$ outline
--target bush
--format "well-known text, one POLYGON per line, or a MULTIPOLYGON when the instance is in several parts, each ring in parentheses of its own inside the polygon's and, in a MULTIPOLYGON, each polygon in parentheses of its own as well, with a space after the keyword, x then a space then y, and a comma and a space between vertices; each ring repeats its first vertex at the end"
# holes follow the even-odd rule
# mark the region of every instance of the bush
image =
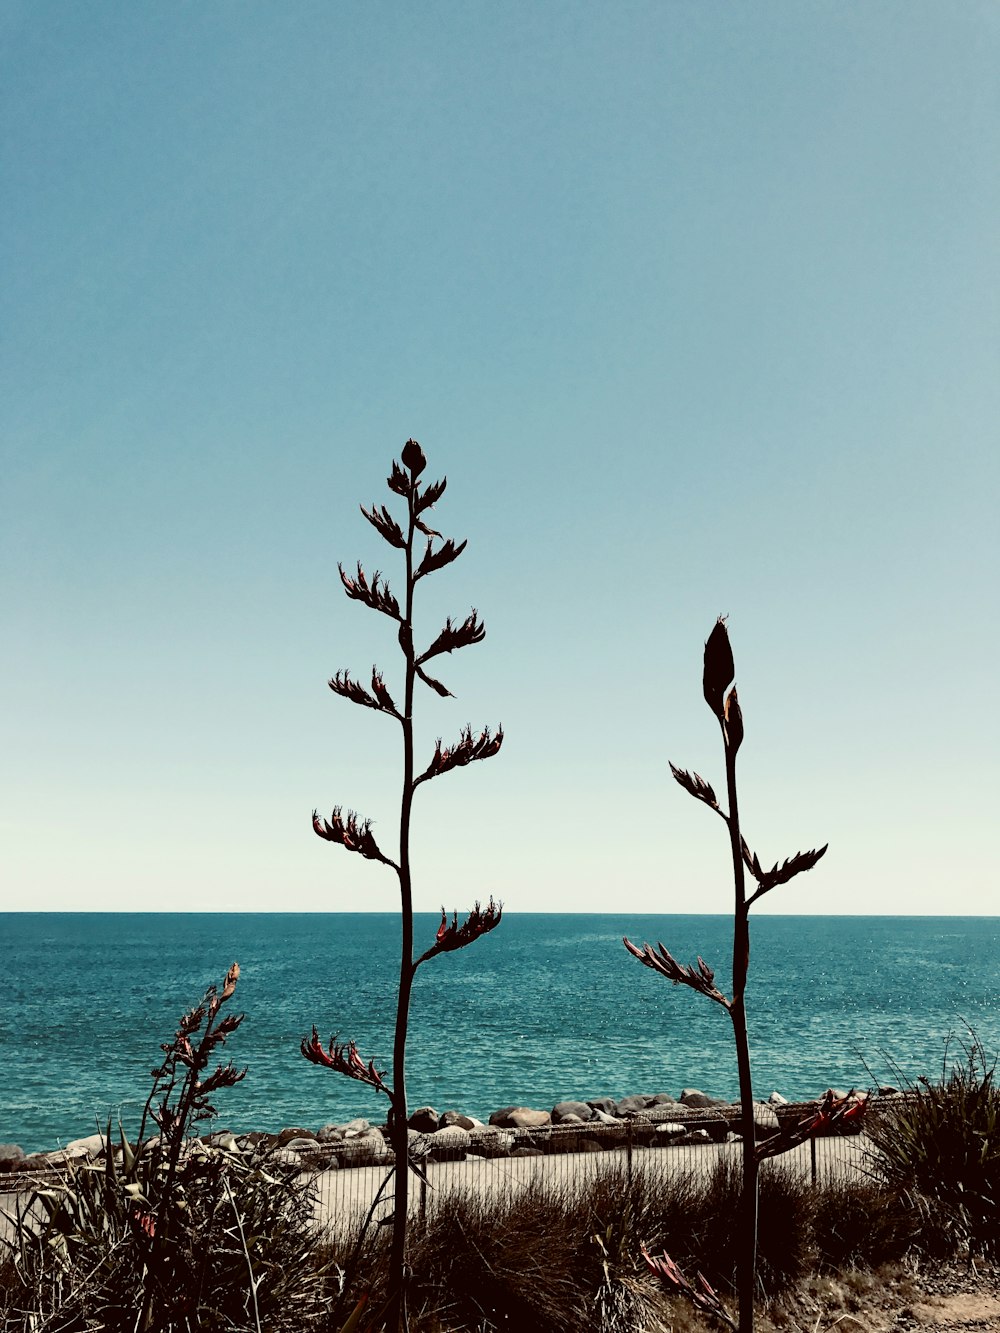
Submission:
POLYGON ((947 1070, 947 1051, 941 1081, 935 1085, 922 1078, 919 1094, 889 1104, 868 1130, 874 1146, 872 1169, 876 1179, 908 1205, 915 1220, 912 1245, 930 1254, 950 1253, 962 1249, 996 1255, 1000 1249, 1000 1089, 995 1082, 996 1058, 990 1064, 981 1043, 972 1035, 963 1049, 964 1060, 947 1070))
MULTIPOLYGON (((642 1246, 657 1254, 666 1249, 692 1272, 701 1271, 728 1299, 735 1285, 735 1211, 742 1183, 738 1165, 721 1162, 712 1171, 663 1174, 613 1163, 578 1185, 539 1181, 507 1195, 467 1190, 430 1198, 424 1227, 412 1229, 408 1257, 415 1275, 410 1298, 415 1328, 488 1331, 516 1327, 520 1333, 573 1333, 582 1328, 609 1333, 685 1326, 686 1313, 661 1291, 642 1260, 642 1246)), ((779 1166, 770 1165, 761 1173, 759 1282, 766 1297, 783 1292, 812 1270, 816 1250, 811 1223, 823 1193, 779 1166)), ((358 1267, 361 1291, 374 1276, 373 1305, 383 1298, 384 1239, 368 1235, 358 1267)), ((335 1256, 346 1268, 352 1244, 345 1240, 335 1256)))
POLYGON ((240 1149, 232 1137, 215 1147, 191 1136, 194 1127, 216 1115, 209 1097, 245 1076, 229 1062, 207 1072, 219 1046, 240 1026, 242 1015, 220 1016, 239 980, 239 966, 233 963, 220 990, 210 986, 200 1004, 183 1015, 173 1040, 161 1045, 166 1059, 152 1074, 153 1083, 134 1146, 122 1130, 117 1150, 107 1126, 103 1159, 68 1166, 62 1178, 33 1190, 17 1208, 1 1290, 6 1327, 69 1333, 87 1329, 189 1332, 200 1328, 298 1330, 325 1311, 324 1272, 315 1257, 314 1199, 310 1188, 301 1182, 298 1167, 261 1148, 240 1149), (160 1130, 154 1138, 143 1137, 149 1120, 160 1130))
MULTIPOLYGON (((322 1282, 304 1280, 316 1266, 309 1254, 314 1244, 313 1201, 310 1191, 295 1178, 297 1172, 260 1147, 243 1152, 194 1144, 180 1162, 174 1180, 176 1219, 156 1277, 153 1326, 162 1330, 203 1328, 297 1330, 326 1309, 322 1282)), ((74 1167, 61 1182, 33 1192, 19 1210, 21 1220, 6 1277, 5 1303, 8 1328, 46 1326, 48 1320, 63 1333, 92 1328, 134 1329, 143 1309, 154 1224, 165 1175, 147 1178, 139 1190, 105 1161, 74 1167)))

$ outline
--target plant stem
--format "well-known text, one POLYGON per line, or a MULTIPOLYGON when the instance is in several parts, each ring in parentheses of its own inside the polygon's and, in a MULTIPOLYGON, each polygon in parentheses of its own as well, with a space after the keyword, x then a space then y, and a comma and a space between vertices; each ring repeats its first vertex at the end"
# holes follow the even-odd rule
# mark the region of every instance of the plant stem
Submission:
POLYGON ((746 902, 745 881, 735 768, 736 754, 730 745, 723 725, 729 810, 729 827, 734 879, 733 993, 729 1010, 733 1025, 737 1057, 741 1110, 741 1130, 743 1146, 743 1173, 737 1251, 737 1284, 739 1303, 739 1333, 754 1333, 754 1293, 756 1262, 758 1196, 758 1166, 755 1150, 756 1135, 749 1045, 745 1005, 745 993, 749 962, 749 910, 746 902))
POLYGON ((404 756, 404 769, 400 811, 399 877, 401 901, 401 953, 394 1042, 391 1138, 396 1165, 392 1240, 390 1256, 390 1303, 385 1328, 396 1331, 405 1317, 404 1272, 409 1179, 406 1074, 405 1056, 411 991, 414 973, 413 948, 412 891, 409 848, 409 835, 413 790, 414 760, 413 731, 413 701, 416 671, 412 629, 414 588, 413 567, 413 544, 415 525, 415 495, 412 489, 407 500, 409 517, 405 552, 406 562, 406 593, 405 616, 400 632, 400 641, 406 660, 405 693, 402 724, 404 756))

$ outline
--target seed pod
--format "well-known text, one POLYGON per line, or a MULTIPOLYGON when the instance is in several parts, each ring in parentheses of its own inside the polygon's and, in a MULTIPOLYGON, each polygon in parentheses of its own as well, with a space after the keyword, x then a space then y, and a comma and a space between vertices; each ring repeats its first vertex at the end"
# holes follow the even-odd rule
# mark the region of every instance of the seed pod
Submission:
POLYGON ((406 442, 401 453, 401 461, 409 470, 414 481, 426 467, 426 458, 418 442, 411 438, 406 442))
POLYGON ((706 643, 704 655, 703 688, 704 696, 709 706, 720 721, 724 721, 724 696, 735 675, 735 666, 724 618, 719 617, 706 643))

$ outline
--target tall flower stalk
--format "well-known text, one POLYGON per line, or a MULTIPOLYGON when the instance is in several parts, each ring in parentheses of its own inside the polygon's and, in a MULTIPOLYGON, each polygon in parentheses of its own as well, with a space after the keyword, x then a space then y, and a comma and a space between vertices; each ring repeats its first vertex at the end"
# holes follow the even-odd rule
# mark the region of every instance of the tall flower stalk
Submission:
POLYGON ((420 480, 427 463, 420 445, 410 438, 393 464, 386 485, 406 503, 406 518, 401 525, 385 505, 360 506, 363 515, 389 546, 404 553, 405 589, 402 607, 378 569, 369 577, 359 563, 353 575, 338 567, 346 596, 386 616, 398 625, 398 642, 404 658, 403 704, 397 706, 378 667, 373 667, 370 688, 342 669, 328 683, 340 697, 395 718, 402 732, 403 774, 400 804, 398 860, 383 853, 371 832, 371 821, 335 806, 328 820, 313 813, 313 830, 322 838, 391 868, 397 875, 400 892, 402 936, 394 1036, 391 1085, 372 1060, 366 1063, 352 1040, 340 1044, 335 1036, 324 1049, 314 1026, 311 1040, 301 1042, 302 1053, 309 1061, 365 1083, 387 1096, 395 1178, 389 1283, 392 1296, 385 1327, 396 1330, 405 1319, 405 1254, 409 1168, 406 1075, 406 1045, 413 980, 419 966, 438 954, 463 947, 497 927, 503 909, 491 899, 485 908, 478 903, 461 925, 455 913, 450 923, 442 906, 441 923, 431 946, 414 958, 410 832, 413 801, 417 787, 455 768, 495 756, 503 743, 503 730, 485 728, 478 736, 467 726, 456 743, 446 748, 439 738, 428 766, 416 774, 413 720, 414 698, 417 680, 441 697, 452 697, 448 688, 425 668, 434 658, 482 641, 486 631, 474 608, 464 620, 448 619, 436 638, 421 652, 415 647, 413 618, 415 591, 420 580, 454 562, 466 547, 430 527, 425 517, 446 490, 446 478, 424 486, 420 480))
MULTIPOLYGON (((727 1010, 733 1025, 740 1092, 743 1169, 737 1267, 740 1333, 753 1333, 759 1163, 763 1157, 773 1155, 777 1144, 757 1143, 745 998, 750 955, 749 911, 752 905, 775 887, 814 867, 828 847, 797 854, 766 871, 741 834, 736 777, 736 757, 744 737, 743 720, 735 684, 735 665, 724 618, 719 618, 704 647, 703 696, 720 725, 724 747, 728 811, 722 810, 713 789, 699 774, 670 766, 674 778, 689 794, 716 812, 727 826, 731 851, 735 895, 731 995, 725 995, 715 984, 715 971, 699 956, 696 965, 681 965, 662 944, 637 946, 625 938, 625 947, 644 964, 676 984, 687 985, 727 1010), (746 871, 756 883, 755 891, 747 895, 746 871)), ((647 1259, 653 1272, 730 1328, 737 1327, 717 1296, 702 1279, 697 1287, 687 1282, 667 1255, 661 1260, 647 1259)), ((811 1121, 803 1123, 798 1140, 815 1129, 811 1121)), ((791 1135, 780 1146, 792 1146, 791 1135)))

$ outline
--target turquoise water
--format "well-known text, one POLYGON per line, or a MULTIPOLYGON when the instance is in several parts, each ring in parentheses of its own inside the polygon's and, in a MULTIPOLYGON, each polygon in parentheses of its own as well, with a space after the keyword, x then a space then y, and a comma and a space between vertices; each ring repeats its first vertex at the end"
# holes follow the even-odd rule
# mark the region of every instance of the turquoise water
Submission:
MULTIPOLYGON (((384 1120, 386 1102, 370 1089, 303 1061, 297 1046, 314 1022, 323 1036, 354 1037, 365 1057, 390 1065, 399 921, 382 914, 3 914, 0 919, 4 964, 0 985, 0 1140, 38 1151, 90 1132, 111 1113, 134 1128, 150 1084, 149 1074, 181 1015, 236 958, 243 972, 234 1002, 248 1014, 228 1053, 250 1071, 243 1083, 219 1096, 220 1125, 236 1130, 318 1126, 358 1115, 384 1120)), ((641 967, 622 947, 621 936, 663 942, 683 961, 705 956, 723 984, 729 968, 731 923, 723 916, 511 915, 493 934, 421 968, 415 984, 409 1053, 409 1102, 481 1116, 511 1102, 549 1108, 556 1100, 699 1088, 718 1096, 736 1095, 731 1024, 721 1008, 641 967)), ((791 1099, 813 1097, 829 1086, 869 1086, 875 1080, 896 1081, 890 1062, 910 1076, 938 1074, 949 1033, 963 1039, 968 1024, 993 1054, 1000 1048, 1000 918, 761 917, 754 922, 749 1007, 756 1094, 765 1097, 775 1088, 791 1099)), ((432 941, 438 918, 422 914, 415 925, 420 950, 432 941)))

